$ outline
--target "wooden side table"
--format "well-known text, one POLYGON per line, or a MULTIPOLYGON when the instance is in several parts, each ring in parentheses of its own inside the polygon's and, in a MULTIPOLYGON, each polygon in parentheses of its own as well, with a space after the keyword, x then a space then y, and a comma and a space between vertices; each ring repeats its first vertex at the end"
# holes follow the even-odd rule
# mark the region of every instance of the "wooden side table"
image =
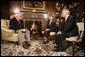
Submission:
POLYGON ((38 39, 38 31, 36 30, 32 30, 32 38, 34 39, 38 39))
POLYGON ((55 34, 57 33, 53 32, 50 32, 49 37, 50 39, 54 40, 55 38, 55 34))

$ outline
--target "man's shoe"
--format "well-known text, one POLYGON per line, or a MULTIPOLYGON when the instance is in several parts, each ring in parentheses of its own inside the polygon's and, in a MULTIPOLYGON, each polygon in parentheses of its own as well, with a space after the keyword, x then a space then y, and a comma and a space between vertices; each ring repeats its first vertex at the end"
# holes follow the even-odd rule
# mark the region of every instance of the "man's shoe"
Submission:
POLYGON ((29 46, 27 44, 23 43, 22 46, 23 48, 28 49, 29 49, 29 46))
POLYGON ((20 45, 20 43, 18 42, 15 43, 18 45, 20 45))
POLYGON ((56 46, 57 48, 53 50, 57 52, 64 51, 58 48, 60 47, 56 46))
POLYGON ((58 46, 53 47, 56 48, 58 48, 58 46))
POLYGON ((52 50, 57 52, 58 49, 57 49, 52 50))
POLYGON ((30 46, 32 45, 28 43, 30 42, 24 42, 29 46, 30 46))
POLYGON ((57 52, 61 52, 65 51, 60 49, 58 50, 57 51, 57 52))
POLYGON ((32 45, 28 43, 27 45, 30 46, 32 45))
POLYGON ((55 49, 54 51, 59 52, 63 52, 64 50, 59 49, 55 49))
POLYGON ((44 40, 43 43, 44 44, 48 43, 48 41, 45 42, 44 40))
POLYGON ((56 41, 52 42, 55 43, 56 43, 56 41))

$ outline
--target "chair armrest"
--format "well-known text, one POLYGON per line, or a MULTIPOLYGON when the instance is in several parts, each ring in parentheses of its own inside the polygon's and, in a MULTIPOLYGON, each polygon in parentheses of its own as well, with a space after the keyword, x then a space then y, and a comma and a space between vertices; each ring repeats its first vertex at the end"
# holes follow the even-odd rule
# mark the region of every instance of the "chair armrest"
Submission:
POLYGON ((2 28, 1 27, 2 33, 9 35, 11 35, 12 36, 14 32, 14 30, 2 28))
POLYGON ((77 40, 79 40, 82 32, 81 30, 80 33, 78 36, 77 40))

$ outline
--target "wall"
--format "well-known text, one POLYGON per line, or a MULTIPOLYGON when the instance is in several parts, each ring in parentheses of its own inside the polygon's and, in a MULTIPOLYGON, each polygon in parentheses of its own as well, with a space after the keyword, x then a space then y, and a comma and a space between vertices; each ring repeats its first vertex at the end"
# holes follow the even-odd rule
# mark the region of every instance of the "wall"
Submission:
POLYGON ((55 17, 56 13, 56 1, 47 1, 47 9, 48 13, 53 13, 55 17))
MULTIPOLYGON (((48 13, 46 14, 53 13, 55 16, 55 10, 56 12, 55 6, 56 2, 54 1, 45 1, 46 5, 45 4, 46 7, 44 11, 41 11, 39 10, 35 12, 39 13, 37 12, 41 13, 39 12, 44 13, 48 13)), ((21 12, 22 6, 21 8, 22 2, 23 1, 10 1, 10 12, 13 12, 17 7, 21 12)), ((24 11, 25 12, 33 12, 31 11, 24 11)), ((23 11, 22 11, 22 12, 23 12, 23 11)))
POLYGON ((9 1, 2 1, 1 4, 1 18, 4 19, 8 19, 9 17, 9 11, 10 13, 9 8, 9 1))
MULTIPOLYGON (((11 12, 13 12, 17 7, 21 12, 21 2, 23 1, 9 1, 11 2, 7 1, 2 1, 1 6, 1 18, 6 18, 4 19, 9 18, 10 11, 11 12)), ((56 2, 59 2, 57 1, 45 1, 46 3, 45 7, 46 5, 46 9, 43 11, 37 11, 37 13, 41 13, 39 12, 50 14, 48 13, 53 13, 55 16, 56 12, 56 8, 55 10, 56 2)), ((79 13, 79 17, 78 21, 82 21, 82 16, 81 18, 82 11, 81 10, 83 9, 84 5, 84 1, 79 1, 80 3, 79 11, 80 15, 79 13)), ((31 12, 33 11, 28 11, 30 12, 31 12)), ((27 11, 23 11, 26 12, 27 12, 27 11)))

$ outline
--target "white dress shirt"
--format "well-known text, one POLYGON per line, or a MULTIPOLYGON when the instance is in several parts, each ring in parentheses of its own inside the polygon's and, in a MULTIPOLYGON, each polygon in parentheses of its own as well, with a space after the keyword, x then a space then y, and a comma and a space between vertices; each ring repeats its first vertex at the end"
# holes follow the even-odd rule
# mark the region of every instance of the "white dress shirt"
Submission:
POLYGON ((66 22, 69 15, 67 15, 65 19, 66 22))
POLYGON ((12 17, 9 18, 12 19, 12 17))
POLYGON ((52 20, 50 20, 49 25, 51 24, 52 20))

